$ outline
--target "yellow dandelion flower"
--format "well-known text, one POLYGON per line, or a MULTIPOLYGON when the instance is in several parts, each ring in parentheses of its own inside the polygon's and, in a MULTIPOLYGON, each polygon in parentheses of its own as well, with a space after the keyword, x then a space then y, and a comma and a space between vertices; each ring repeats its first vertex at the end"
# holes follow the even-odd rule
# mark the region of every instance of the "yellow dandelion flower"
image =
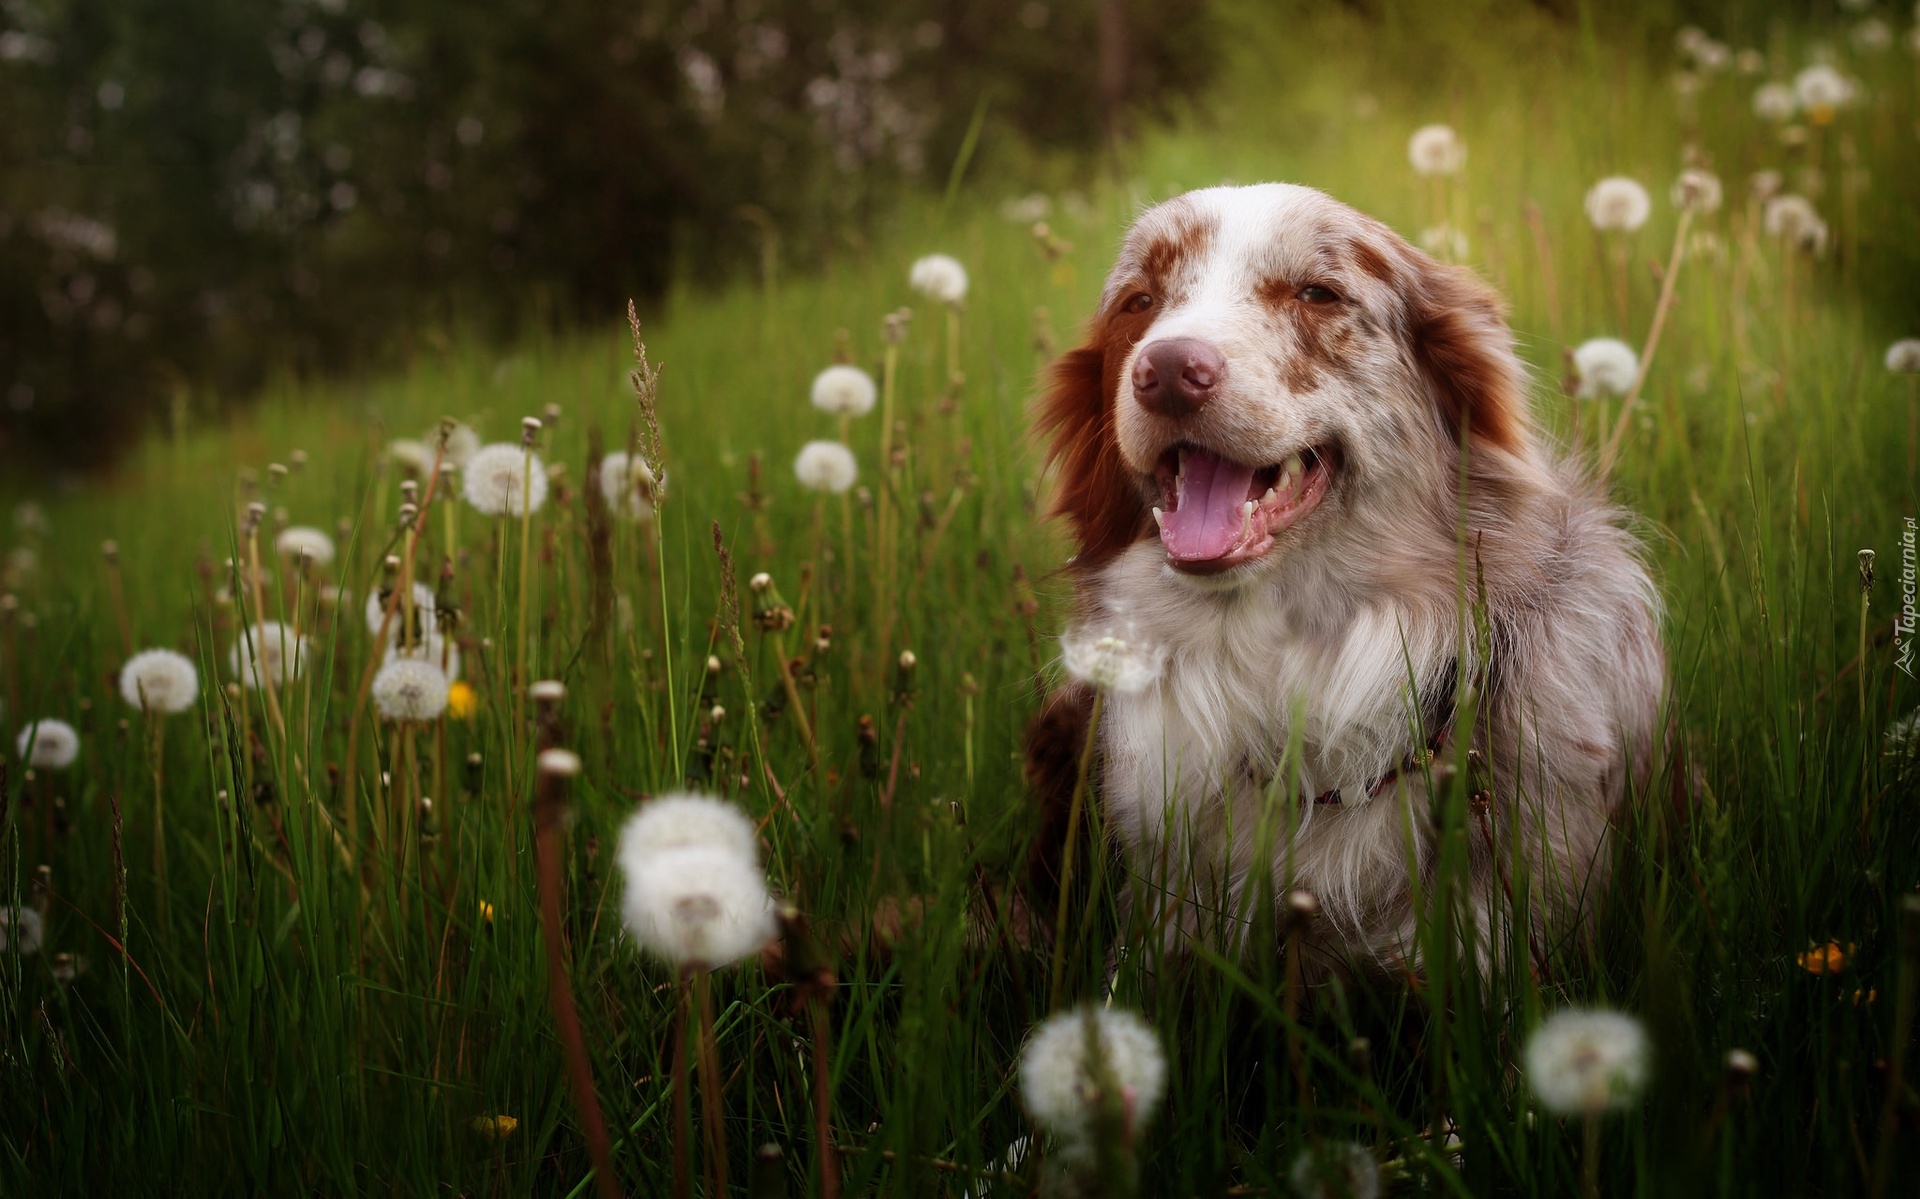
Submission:
POLYGON ((488 924, 492 923, 494 919, 494 907, 489 901, 481 900, 478 904, 478 913, 482 921, 488 924))
POLYGON ((1801 968, 1814 975, 1825 975, 1836 974, 1843 971, 1855 947, 1853 943, 1842 946, 1837 942, 1830 942, 1823 946, 1819 946, 1797 956, 1796 961, 1801 968))
POLYGON ((505 1114, 500 1115, 475 1117, 471 1123, 473 1130, 484 1139, 492 1141, 502 1141, 512 1134, 518 1124, 517 1118, 505 1114))
POLYGON ((463 681, 455 681, 449 688, 447 699, 447 715, 454 719, 463 720, 470 718, 478 708, 478 692, 469 684, 463 681))

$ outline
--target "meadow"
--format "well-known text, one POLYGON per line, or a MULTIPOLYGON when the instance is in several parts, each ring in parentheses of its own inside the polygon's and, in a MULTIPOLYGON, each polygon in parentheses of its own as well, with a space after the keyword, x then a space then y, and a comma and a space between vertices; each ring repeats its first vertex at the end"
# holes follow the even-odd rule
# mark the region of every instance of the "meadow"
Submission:
MULTIPOLYGON (((1106 1150, 1092 1193, 1292 1195, 1294 1162, 1325 1145, 1360 1144, 1384 1194, 1911 1194, 1920 1161, 1913 1025, 1920 996, 1920 687, 1897 664, 1902 535, 1920 513, 1915 381, 1883 360, 1899 329, 1869 294, 1879 249, 1920 240, 1920 52, 1907 11, 1679 46, 1499 10, 1404 26, 1335 13, 1277 30, 1251 5, 1227 8, 1232 57, 1217 95, 1101 168, 1039 159, 912 200, 814 274, 782 273, 717 289, 691 279, 642 323, 493 347, 448 329, 387 378, 278 386, 231 424, 204 419, 190 389, 115 474, 32 495, 10 488, 0 635, 7 738, 0 782, 1 1192, 570 1195, 595 1192, 590 1123, 602 1119, 620 1193, 795 1195, 1013 1195, 1066 1185, 1023 1108, 1017 1061, 1036 1023, 1083 1000, 1142 1011, 1168 1054, 1165 1104, 1106 1150), (1396 984, 1299 986, 1279 917, 1257 916, 1270 953, 1158 961, 1116 917, 1113 874, 1099 858, 1067 939, 1015 887, 1036 819, 1021 776, 1020 734, 1059 667, 1067 583, 1028 407, 1049 360, 1073 344, 1125 224, 1142 204, 1200 185, 1270 179, 1314 184, 1482 272, 1507 298, 1545 427, 1594 454, 1620 429, 1613 490, 1639 517, 1665 600, 1676 763, 1625 814, 1597 936, 1535 961, 1515 945, 1484 979, 1452 949, 1443 869, 1420 973, 1396 984), (787 936, 737 965, 683 975, 625 932, 618 830, 646 798, 685 789, 730 799, 749 815, 787 936), (1632 1013, 1652 1040, 1651 1085, 1630 1106, 1584 1122, 1548 1112, 1526 1083, 1521 1048, 1546 1015, 1578 1005, 1632 1013), (406 578, 424 583, 463 684, 432 720, 385 721, 372 684, 390 640, 422 631, 406 578), (446 418, 520 457, 525 417, 547 480, 538 511, 491 516, 467 501, 437 442, 446 418), (198 669, 198 700, 172 716, 122 698, 121 665, 147 647, 177 649, 198 669), (1624 385, 1579 387, 1570 352, 1606 336, 1644 353, 1658 311, 1662 333, 1623 421, 1624 385), (244 628, 266 619, 308 638, 304 670, 262 688, 229 658, 244 628), (808 403, 814 375, 838 359, 881 381, 874 412, 841 419, 808 403), (1643 183, 1652 214, 1633 231, 1596 231, 1583 201, 1609 175, 1643 183), (1852 92, 1763 117, 1755 92, 1828 60, 1852 92), (794 460, 811 440, 845 441, 859 478, 838 493, 803 487, 794 460), (46 717, 78 730, 72 764, 28 768, 15 731, 46 717), (1429 123, 1455 128, 1467 151, 1457 174, 1417 174, 1407 143, 1429 123), (915 292, 909 264, 935 251, 960 260, 971 282, 955 305, 915 292), (644 456, 659 484, 597 500, 599 454, 644 456), (1669 192, 1684 167, 1711 171, 1724 199, 1685 218, 1669 192), (1769 229, 1769 187, 1809 198, 1823 225, 1769 229), (287 527, 323 530, 331 552, 277 553, 287 527)), ((1436 817, 1466 836, 1464 784, 1436 817)))

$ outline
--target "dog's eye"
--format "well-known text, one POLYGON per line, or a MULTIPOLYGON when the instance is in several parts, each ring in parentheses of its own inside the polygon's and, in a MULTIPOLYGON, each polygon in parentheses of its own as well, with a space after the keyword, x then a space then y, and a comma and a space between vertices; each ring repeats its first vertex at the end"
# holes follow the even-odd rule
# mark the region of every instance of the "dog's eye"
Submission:
POLYGON ((1123 307, 1125 312, 1135 314, 1143 312, 1150 308, 1155 301, 1151 294, 1143 292, 1134 295, 1127 300, 1123 307))
POLYGON ((1339 301, 1340 296, 1330 288, 1319 284, 1311 284, 1302 288, 1297 294, 1296 298, 1303 302, 1311 304, 1327 304, 1339 301))

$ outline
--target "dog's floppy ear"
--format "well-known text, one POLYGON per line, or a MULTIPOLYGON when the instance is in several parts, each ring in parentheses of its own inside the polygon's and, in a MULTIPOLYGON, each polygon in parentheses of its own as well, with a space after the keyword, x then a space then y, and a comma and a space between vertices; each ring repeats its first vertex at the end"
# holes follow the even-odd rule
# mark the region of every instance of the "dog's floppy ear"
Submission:
POLYGON ((1085 345, 1065 353, 1049 370, 1049 388, 1038 404, 1036 420, 1039 433, 1047 439, 1046 464, 1059 475, 1051 514, 1068 518, 1080 550, 1074 564, 1080 568, 1097 567, 1116 556, 1144 534, 1148 513, 1140 494, 1127 475, 1117 444, 1109 371, 1118 369, 1096 335, 1085 345))
POLYGON ((1443 265, 1416 255, 1410 326, 1416 354, 1430 381, 1449 432, 1457 442, 1464 435, 1523 457, 1530 449, 1533 435, 1525 370, 1515 352, 1499 295, 1465 267, 1443 265))

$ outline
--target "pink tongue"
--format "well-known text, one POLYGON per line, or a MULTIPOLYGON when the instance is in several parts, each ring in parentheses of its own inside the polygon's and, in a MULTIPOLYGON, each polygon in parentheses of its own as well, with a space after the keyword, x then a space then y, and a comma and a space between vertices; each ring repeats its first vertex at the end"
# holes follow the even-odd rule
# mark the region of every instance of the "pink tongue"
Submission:
POLYGON ((1169 557, 1185 561, 1207 561, 1223 557, 1239 545, 1245 520, 1242 513, 1254 477, 1254 468, 1234 463, 1204 450, 1188 450, 1184 462, 1184 493, 1176 508, 1163 514, 1160 534, 1169 557))

